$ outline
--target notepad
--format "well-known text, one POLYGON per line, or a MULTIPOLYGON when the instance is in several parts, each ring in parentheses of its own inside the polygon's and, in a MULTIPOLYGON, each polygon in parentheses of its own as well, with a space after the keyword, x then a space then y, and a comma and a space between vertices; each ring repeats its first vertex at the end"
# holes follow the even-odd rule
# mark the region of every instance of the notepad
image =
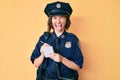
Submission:
POLYGON ((49 57, 51 53, 54 53, 53 47, 51 46, 45 46, 41 48, 43 49, 42 50, 44 53, 45 57, 49 57))

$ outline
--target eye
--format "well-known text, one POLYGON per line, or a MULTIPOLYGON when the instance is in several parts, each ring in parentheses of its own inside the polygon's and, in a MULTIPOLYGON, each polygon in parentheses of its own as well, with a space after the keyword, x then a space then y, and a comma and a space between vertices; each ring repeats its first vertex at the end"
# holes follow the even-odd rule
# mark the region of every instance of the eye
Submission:
POLYGON ((60 18, 63 19, 66 17, 61 15, 60 18))
POLYGON ((56 16, 53 16, 52 19, 57 19, 56 16))

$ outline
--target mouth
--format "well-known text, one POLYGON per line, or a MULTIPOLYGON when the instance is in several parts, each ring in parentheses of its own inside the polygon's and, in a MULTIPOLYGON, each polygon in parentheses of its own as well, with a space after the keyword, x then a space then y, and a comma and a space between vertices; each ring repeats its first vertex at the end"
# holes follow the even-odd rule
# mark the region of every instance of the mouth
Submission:
POLYGON ((58 27, 62 27, 62 24, 57 24, 54 26, 58 27))

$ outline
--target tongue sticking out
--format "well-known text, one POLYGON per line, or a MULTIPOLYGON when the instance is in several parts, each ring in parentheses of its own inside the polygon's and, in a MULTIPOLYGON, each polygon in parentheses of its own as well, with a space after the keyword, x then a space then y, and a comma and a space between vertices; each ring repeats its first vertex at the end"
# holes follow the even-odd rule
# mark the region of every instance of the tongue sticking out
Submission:
POLYGON ((55 28, 61 30, 62 28, 62 24, 56 24, 55 26, 57 27, 55 28))
POLYGON ((62 27, 62 24, 56 24, 56 27, 62 27))

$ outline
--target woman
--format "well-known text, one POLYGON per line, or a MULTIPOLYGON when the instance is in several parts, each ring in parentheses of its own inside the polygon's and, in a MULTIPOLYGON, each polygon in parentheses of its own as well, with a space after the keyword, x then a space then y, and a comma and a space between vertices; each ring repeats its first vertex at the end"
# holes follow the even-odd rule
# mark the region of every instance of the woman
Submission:
POLYGON ((44 11, 47 16, 49 17, 48 22, 48 32, 51 33, 46 36, 45 34, 41 36, 31 56, 31 60, 35 67, 38 67, 37 74, 37 79, 35 80, 78 80, 78 72, 77 72, 81 67, 82 69, 83 61, 83 56, 81 51, 79 47, 79 41, 77 37, 72 33, 68 33, 67 31, 70 26, 71 22, 70 20, 70 16, 72 13, 72 9, 69 3, 61 2, 57 2, 59 1, 48 4, 47 5, 44 11), (51 52, 49 57, 45 57, 44 50, 41 48, 46 47, 47 45, 47 47, 52 46, 54 51, 52 54, 51 52), (53 32, 51 32, 51 29, 53 29, 53 32))

